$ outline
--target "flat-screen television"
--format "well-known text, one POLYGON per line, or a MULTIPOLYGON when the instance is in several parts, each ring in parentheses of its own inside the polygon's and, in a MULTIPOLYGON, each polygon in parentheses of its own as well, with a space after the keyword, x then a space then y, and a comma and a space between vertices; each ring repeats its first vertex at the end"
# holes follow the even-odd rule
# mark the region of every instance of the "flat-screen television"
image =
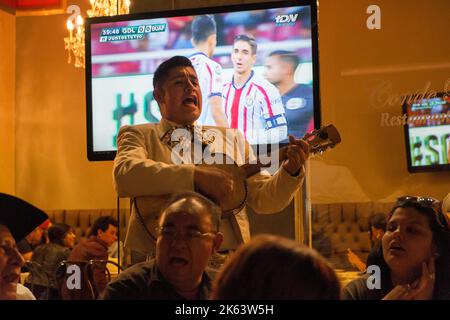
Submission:
POLYGON ((450 95, 447 93, 439 93, 434 97, 409 101, 405 101, 403 105, 403 111, 407 120, 404 126, 407 153, 408 171, 413 172, 435 171, 450 170, 450 95))
POLYGON ((116 138, 120 127, 124 125, 158 122, 161 118, 158 105, 153 96, 153 74, 160 63, 175 55, 190 57, 199 78, 203 101, 202 112, 197 123, 204 125, 216 125, 221 118, 224 125, 240 130, 253 146, 277 142, 286 143, 288 133, 300 137, 320 125, 318 51, 317 14, 316 0, 306 1, 286 1, 266 3, 144 13, 86 19, 86 88, 87 110, 87 152, 89 160, 113 160, 116 153, 116 138), (261 133, 272 132, 277 129, 279 141, 256 139, 261 133))

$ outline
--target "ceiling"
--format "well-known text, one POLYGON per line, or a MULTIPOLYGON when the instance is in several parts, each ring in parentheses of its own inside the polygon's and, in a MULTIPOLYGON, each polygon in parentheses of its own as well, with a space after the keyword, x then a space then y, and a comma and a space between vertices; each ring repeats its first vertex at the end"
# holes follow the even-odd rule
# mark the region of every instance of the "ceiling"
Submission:
POLYGON ((3 8, 9 11, 13 11, 18 13, 21 12, 27 12, 31 11, 38 12, 55 10, 59 10, 65 8, 66 4, 66 0, 0 0, 0 9, 3 8))

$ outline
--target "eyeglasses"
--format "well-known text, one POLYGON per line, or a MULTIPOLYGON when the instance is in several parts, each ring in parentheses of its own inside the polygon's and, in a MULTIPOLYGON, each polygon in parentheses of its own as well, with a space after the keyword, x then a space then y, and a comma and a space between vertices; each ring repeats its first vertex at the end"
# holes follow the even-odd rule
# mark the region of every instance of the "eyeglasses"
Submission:
POLYGON ((163 226, 161 227, 157 227, 155 228, 156 232, 157 235, 169 240, 171 240, 175 239, 178 235, 184 240, 189 241, 193 241, 201 239, 209 236, 214 237, 215 235, 216 234, 211 232, 203 233, 198 230, 188 230, 185 232, 181 232, 177 231, 175 227, 169 226, 163 226))
POLYGON ((440 212, 440 201, 432 197, 428 197, 406 196, 402 196, 397 199, 397 205, 402 206, 408 203, 417 203, 423 207, 432 209, 436 216, 436 220, 440 227, 446 230, 449 230, 450 224, 446 216, 440 212))
POLYGON ((397 199, 397 203, 398 205, 402 205, 406 203, 415 202, 416 202, 423 205, 431 207, 434 206, 439 205, 440 201, 432 197, 427 197, 407 196, 402 196, 397 199))

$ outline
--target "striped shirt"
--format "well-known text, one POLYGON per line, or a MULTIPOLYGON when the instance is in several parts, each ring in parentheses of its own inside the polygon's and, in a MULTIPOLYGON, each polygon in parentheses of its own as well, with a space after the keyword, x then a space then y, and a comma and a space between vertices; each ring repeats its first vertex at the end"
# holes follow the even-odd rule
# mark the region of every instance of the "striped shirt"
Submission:
POLYGON ((252 71, 251 75, 244 85, 240 88, 236 88, 233 77, 231 81, 225 84, 223 88, 222 95, 223 104, 230 128, 238 128, 244 135, 247 141, 251 144, 256 144, 275 143, 283 140, 287 138, 287 123, 285 113, 280 94, 277 88, 265 79, 257 75, 252 71))
POLYGON ((211 109, 209 105, 209 98, 216 96, 221 96, 222 88, 222 67, 216 62, 208 57, 204 53, 198 52, 189 57, 197 74, 202 95, 202 111, 197 123, 203 125, 216 125, 216 124, 213 118, 211 109))

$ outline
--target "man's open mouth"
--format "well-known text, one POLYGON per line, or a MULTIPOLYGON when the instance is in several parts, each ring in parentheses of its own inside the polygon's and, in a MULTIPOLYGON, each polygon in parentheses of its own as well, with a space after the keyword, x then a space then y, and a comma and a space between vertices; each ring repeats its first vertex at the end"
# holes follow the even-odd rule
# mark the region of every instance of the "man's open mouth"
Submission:
POLYGON ((183 104, 191 105, 195 105, 196 107, 197 103, 197 97, 193 95, 191 95, 182 100, 183 104))
POLYGON ((171 258, 170 259, 170 264, 174 266, 184 266, 188 264, 188 260, 185 259, 180 257, 173 257, 171 258))

